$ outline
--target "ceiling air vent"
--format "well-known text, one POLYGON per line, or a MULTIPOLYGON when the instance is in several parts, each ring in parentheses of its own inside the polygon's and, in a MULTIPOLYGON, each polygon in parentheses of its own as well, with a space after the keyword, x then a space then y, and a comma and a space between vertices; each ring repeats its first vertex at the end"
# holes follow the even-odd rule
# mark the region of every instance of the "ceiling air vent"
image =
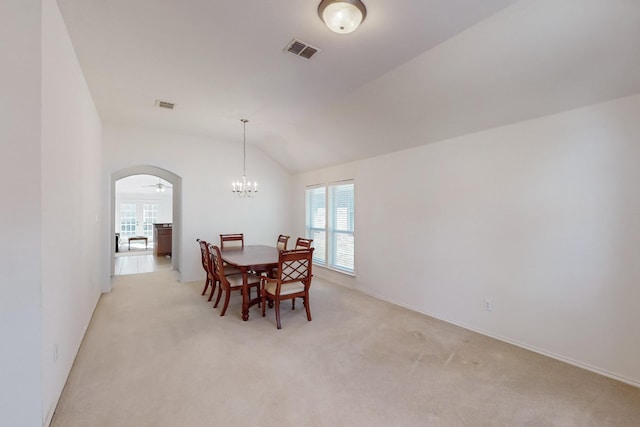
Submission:
POLYGON ((175 104, 169 102, 158 100, 155 101, 155 106, 159 108, 172 109, 174 109, 175 104))
POLYGON ((316 53, 320 51, 319 49, 299 40, 294 39, 286 46, 285 50, 303 58, 307 59, 311 59, 316 53))

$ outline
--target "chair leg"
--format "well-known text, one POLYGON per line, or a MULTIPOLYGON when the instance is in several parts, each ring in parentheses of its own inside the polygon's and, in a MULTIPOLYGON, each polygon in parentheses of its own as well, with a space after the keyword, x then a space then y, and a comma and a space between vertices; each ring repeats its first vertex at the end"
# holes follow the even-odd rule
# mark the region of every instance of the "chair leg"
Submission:
POLYGON ((208 276, 205 281, 205 285, 201 295, 205 295, 206 292, 209 285, 209 280, 210 280, 208 276))
POLYGON ((228 288, 225 293, 225 300, 223 308, 220 314, 220 316, 224 316, 229 303, 230 297, 230 291, 228 288))
POLYGON ((219 302, 221 298, 222 292, 222 286, 223 285, 219 284, 218 289, 218 291, 215 303, 213 307, 216 308, 218 307, 219 302))
POLYGON ((262 317, 265 317, 266 307, 266 292, 263 288, 263 290, 261 290, 261 297, 262 313, 262 317))
POLYGON ((217 286, 218 285, 215 281, 212 283, 211 290, 208 300, 209 302, 211 301, 217 286))
POLYGON ((280 300, 278 299, 276 299, 275 304, 276 319, 277 325, 277 329, 281 329, 280 312, 280 300))
POLYGON ((309 304, 308 295, 303 298, 303 303, 305 307, 307 315, 308 321, 310 321, 312 320, 310 310, 309 304))
POLYGON ((292 301, 292 310, 295 310, 295 298, 293 298, 292 301))

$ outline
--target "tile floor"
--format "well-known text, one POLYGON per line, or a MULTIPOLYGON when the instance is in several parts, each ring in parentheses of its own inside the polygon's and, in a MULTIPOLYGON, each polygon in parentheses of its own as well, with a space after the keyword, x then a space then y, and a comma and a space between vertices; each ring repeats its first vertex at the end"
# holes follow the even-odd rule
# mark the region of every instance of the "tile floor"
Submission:
POLYGON ((144 251, 140 252, 123 252, 116 254, 115 263, 114 275, 124 275, 155 272, 162 270, 169 270, 171 267, 171 257, 167 256, 154 256, 151 251, 144 251))

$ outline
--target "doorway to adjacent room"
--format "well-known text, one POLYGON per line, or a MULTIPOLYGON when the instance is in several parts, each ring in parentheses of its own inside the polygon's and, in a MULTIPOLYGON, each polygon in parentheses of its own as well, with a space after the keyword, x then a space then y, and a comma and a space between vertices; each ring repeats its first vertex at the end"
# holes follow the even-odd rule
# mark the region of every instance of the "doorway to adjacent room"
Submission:
POLYGON ((149 166, 138 166, 112 174, 112 223, 113 237, 111 255, 112 275, 123 275, 153 272, 159 270, 176 268, 178 255, 174 250, 175 246, 173 239, 178 237, 178 227, 174 227, 176 201, 180 190, 180 178, 165 170, 149 166), (178 183, 177 193, 173 188, 178 183))

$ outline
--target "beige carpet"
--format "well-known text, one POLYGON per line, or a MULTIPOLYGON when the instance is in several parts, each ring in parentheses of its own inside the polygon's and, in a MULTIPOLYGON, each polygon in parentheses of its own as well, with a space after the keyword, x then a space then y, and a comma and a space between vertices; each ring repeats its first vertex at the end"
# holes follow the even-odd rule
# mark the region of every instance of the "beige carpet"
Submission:
POLYGON ((311 299, 312 322, 307 322, 302 305, 292 312, 288 303, 283 307, 282 330, 276 330, 273 310, 263 319, 254 306, 248 323, 240 319, 240 295, 234 295, 225 318, 200 295, 202 283, 177 283, 170 270, 154 273, 114 278, 113 292, 102 296, 51 425, 58 427, 94 426, 476 426, 640 426, 640 390, 624 384, 363 295, 314 278, 311 299))

